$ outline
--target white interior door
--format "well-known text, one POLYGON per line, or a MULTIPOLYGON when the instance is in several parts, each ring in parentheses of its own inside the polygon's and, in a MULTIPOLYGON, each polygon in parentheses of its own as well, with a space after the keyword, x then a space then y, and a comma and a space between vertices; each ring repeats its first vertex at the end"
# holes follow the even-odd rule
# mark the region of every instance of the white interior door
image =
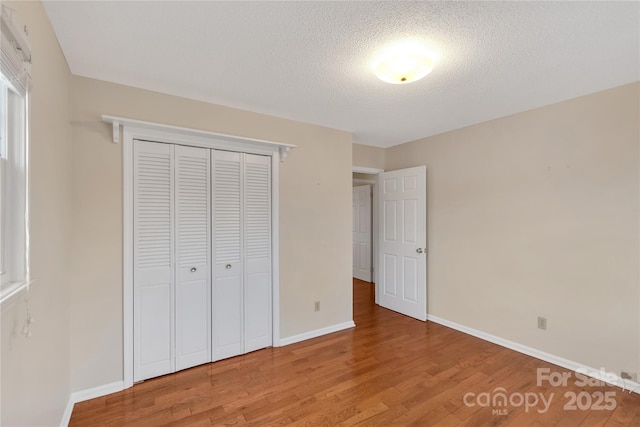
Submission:
POLYGON ((244 288, 244 353, 267 347, 272 345, 271 320, 271 276, 271 244, 271 158, 266 156, 245 154, 244 175, 244 248, 245 279, 244 288))
POLYGON ((378 301, 381 306, 421 320, 426 321, 426 166, 412 168, 382 173, 378 175, 379 199, 379 250, 378 301))
POLYGON ((133 223, 134 288, 134 381, 138 381, 175 371, 174 338, 174 250, 173 214, 174 210, 174 158, 173 145, 134 141, 133 178, 134 198, 133 223))
POLYGON ((210 261, 211 257, 210 242, 210 150, 201 148, 175 146, 175 183, 176 292, 175 301, 176 321, 176 370, 184 369, 211 361, 211 298, 210 261))
POLYGON ((212 154, 213 219, 214 277, 212 292, 213 316, 212 324, 213 336, 213 360, 219 360, 270 346, 272 342, 271 283, 271 261, 272 251, 271 228, 271 157, 213 150, 212 154))
POLYGON ((212 180, 213 196, 212 200, 213 222, 213 234, 212 243, 214 254, 212 298, 213 315, 212 320, 213 343, 212 358, 217 360, 243 354, 243 334, 244 328, 243 307, 244 303, 243 276, 244 269, 242 256, 244 249, 242 234, 242 204, 243 170, 241 153, 212 150, 212 180))
POLYGON ((371 226, 372 214, 372 197, 370 184, 353 188, 353 231, 352 236, 353 258, 353 277, 368 282, 372 282, 372 270, 371 266, 372 256, 372 230, 371 226))

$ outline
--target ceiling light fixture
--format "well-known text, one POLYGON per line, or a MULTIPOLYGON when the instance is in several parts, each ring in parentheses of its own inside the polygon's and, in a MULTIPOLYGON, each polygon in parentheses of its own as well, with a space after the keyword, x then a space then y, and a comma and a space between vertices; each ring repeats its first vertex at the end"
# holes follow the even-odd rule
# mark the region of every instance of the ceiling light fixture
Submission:
POLYGON ((404 84, 413 82, 423 78, 433 70, 434 66, 434 54, 417 42, 411 41, 403 41, 387 46, 380 54, 374 64, 374 70, 377 77, 383 81, 393 84, 404 84))

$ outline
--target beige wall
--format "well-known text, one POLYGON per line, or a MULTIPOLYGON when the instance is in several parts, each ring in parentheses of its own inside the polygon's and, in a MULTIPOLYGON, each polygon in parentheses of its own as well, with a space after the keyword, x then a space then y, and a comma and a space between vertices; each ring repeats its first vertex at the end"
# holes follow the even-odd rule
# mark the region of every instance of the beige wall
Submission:
POLYGON ((74 211, 72 282, 72 390, 79 390, 122 380, 122 146, 111 143, 111 126, 100 122, 100 115, 106 114, 255 138, 273 140, 297 145, 280 168, 280 202, 281 334, 283 338, 352 320, 351 273, 351 137, 349 133, 108 83, 79 77, 73 77, 73 181, 74 211), (313 301, 321 301, 322 311, 315 313, 313 301))
POLYGON ((640 371, 639 198, 640 85, 636 83, 387 149, 385 170, 427 165, 428 263, 428 313, 433 315, 591 366, 619 373, 620 369, 636 372, 640 371), (548 318, 548 331, 537 330, 537 315, 548 318))
POLYGON ((382 148, 375 147, 358 144, 352 144, 353 166, 366 167, 371 168, 384 169, 385 163, 385 150, 382 148))
POLYGON ((26 307, 23 294, 2 307, 0 424, 7 426, 58 426, 69 397, 70 384, 69 341, 68 262, 71 228, 71 128, 69 121, 70 87, 70 73, 41 4, 37 2, 17 2, 7 4, 17 10, 21 20, 28 28, 33 51, 31 111, 31 155, 30 160, 31 198, 31 271, 34 282, 29 295, 31 313, 36 321, 32 328, 32 336, 27 339, 20 333, 24 324, 26 307))

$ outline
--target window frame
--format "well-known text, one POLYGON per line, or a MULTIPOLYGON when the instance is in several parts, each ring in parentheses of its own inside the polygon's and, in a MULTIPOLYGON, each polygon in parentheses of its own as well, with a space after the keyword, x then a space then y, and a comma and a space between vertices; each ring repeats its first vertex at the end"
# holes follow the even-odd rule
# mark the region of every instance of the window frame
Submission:
POLYGON ((0 305, 29 287, 29 274, 28 233, 28 99, 28 93, 19 86, 12 84, 8 77, 0 72, 0 127, 2 131, 1 137, 0 182, 0 270, 0 305))
POLYGON ((6 98, 7 90, 0 74, 0 289, 5 285, 8 280, 8 272, 9 264, 6 258, 8 247, 8 240, 4 237, 7 232, 4 209, 7 197, 7 171, 8 167, 7 148, 7 96, 6 98))

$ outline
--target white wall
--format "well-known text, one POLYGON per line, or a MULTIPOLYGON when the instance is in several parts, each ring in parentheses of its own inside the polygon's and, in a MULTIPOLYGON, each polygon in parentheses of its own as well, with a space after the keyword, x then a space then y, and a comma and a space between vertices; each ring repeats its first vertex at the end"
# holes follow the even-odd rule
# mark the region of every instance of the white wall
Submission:
POLYGON ((593 367, 618 373, 622 370, 637 373, 640 369, 640 252, 639 205, 640 85, 635 83, 387 149, 385 170, 391 170, 419 165, 427 165, 428 266, 428 312, 433 315, 593 367), (548 331, 537 330, 537 315, 548 318, 548 331))
POLYGON ((281 338, 287 337, 352 320, 351 257, 351 137, 349 133, 330 129, 79 77, 73 77, 73 209, 74 213, 71 286, 72 340, 72 390, 77 391, 122 379, 122 146, 111 143, 111 126, 100 122, 101 114, 107 114, 254 138, 274 140, 297 145, 280 168, 280 200, 281 338), (321 301, 322 310, 315 313, 313 301, 321 301))
POLYGON ((32 46, 33 60, 32 72, 33 86, 31 101, 31 155, 30 160, 31 198, 31 271, 34 282, 29 295, 31 312, 36 321, 32 328, 32 336, 27 339, 20 333, 24 324, 26 307, 22 295, 2 307, 0 424, 7 426, 51 426, 59 423, 69 397, 70 387, 68 259, 69 255, 72 213, 71 208, 71 127, 69 122, 70 84, 70 73, 40 2, 6 2, 8 6, 17 10, 22 22, 27 25, 32 46))

